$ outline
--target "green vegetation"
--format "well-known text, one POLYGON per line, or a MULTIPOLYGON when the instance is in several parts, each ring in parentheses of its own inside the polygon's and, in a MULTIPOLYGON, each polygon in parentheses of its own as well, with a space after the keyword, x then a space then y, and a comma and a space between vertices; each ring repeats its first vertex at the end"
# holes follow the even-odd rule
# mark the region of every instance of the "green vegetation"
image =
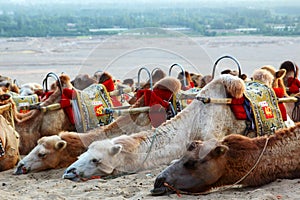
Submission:
POLYGON ((99 4, 94 5, 48 4, 27 5, 21 4, 7 4, 1 4, 0 11, 0 37, 20 37, 27 36, 34 37, 57 36, 83 36, 107 34, 114 34, 124 30, 146 27, 153 27, 172 28, 176 30, 182 31, 186 34, 209 36, 224 35, 257 34, 263 35, 290 36, 300 35, 299 13, 300 7, 283 7, 268 9, 264 8, 242 7, 229 6, 214 8, 212 7, 196 6, 189 4, 182 6, 160 6, 148 5, 115 6, 108 4, 101 5, 99 4))

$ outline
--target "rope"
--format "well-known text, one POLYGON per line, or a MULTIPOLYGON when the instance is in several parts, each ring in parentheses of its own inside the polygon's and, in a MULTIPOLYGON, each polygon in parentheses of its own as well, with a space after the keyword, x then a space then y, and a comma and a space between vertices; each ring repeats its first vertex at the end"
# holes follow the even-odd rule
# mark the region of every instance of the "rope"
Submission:
POLYGON ((148 158, 152 149, 153 145, 157 135, 157 131, 155 130, 157 130, 155 127, 154 135, 152 137, 151 143, 146 156, 142 163, 141 164, 139 168, 131 172, 126 172, 116 175, 110 175, 103 178, 104 180, 111 179, 112 179, 126 175, 129 175, 134 174, 138 172, 142 169, 142 167, 148 158))
POLYGON ((237 185, 241 182, 256 168, 262 157, 266 149, 269 139, 270 138, 266 138, 265 144, 263 149, 260 154, 256 162, 252 168, 241 178, 233 184, 217 188, 214 188, 208 191, 204 192, 194 193, 182 191, 177 189, 172 186, 171 187, 168 183, 164 183, 164 186, 168 187, 170 190, 176 192, 177 195, 180 196, 180 194, 196 195, 200 195, 207 194, 214 192, 228 190, 226 189, 240 188, 243 186, 241 185, 237 185))

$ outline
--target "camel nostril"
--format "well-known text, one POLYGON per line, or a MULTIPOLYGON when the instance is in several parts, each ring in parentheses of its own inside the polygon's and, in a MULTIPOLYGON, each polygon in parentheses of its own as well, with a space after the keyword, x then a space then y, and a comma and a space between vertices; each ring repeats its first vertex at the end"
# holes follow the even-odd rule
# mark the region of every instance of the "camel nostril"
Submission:
POLYGON ((70 169, 69 169, 65 172, 69 174, 70 173, 76 174, 76 168, 72 168, 70 169))
POLYGON ((24 163, 19 163, 14 173, 12 174, 17 175, 18 175, 26 173, 26 170, 24 170, 25 166, 24 168, 24 163))

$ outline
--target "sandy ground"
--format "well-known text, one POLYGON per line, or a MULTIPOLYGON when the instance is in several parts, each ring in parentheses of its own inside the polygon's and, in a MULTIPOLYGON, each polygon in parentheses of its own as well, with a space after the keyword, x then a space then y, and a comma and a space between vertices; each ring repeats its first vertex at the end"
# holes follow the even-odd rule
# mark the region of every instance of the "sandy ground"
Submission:
MULTIPOLYGON (((210 74, 215 60, 222 55, 233 55, 241 64, 243 73, 251 74, 254 69, 266 64, 271 64, 278 68, 283 61, 290 60, 300 63, 300 37, 289 38, 267 37, 229 37, 207 38, 190 38, 183 36, 164 38, 145 37, 145 38, 122 36, 123 37, 69 38, 0 38, 0 74, 17 79, 20 84, 30 82, 41 83, 46 74, 51 71, 57 73, 65 72, 72 77, 79 73, 87 73, 92 74, 98 70, 107 70, 117 78, 122 79, 126 77, 136 77, 138 69, 143 66, 151 68, 159 67, 164 68, 167 72, 172 63, 179 63, 188 70, 205 74, 210 74)), ((150 195, 156 175, 166 166, 161 166, 156 169, 144 171, 137 174, 124 176, 110 180, 96 179, 81 183, 75 183, 61 178, 64 169, 53 170, 25 175, 18 176, 12 175, 13 170, 0 172, 0 199, 114 199, 178 199, 177 194, 161 197, 154 197, 150 195)), ((254 188, 233 189, 200 196, 192 196, 182 195, 183 199, 286 199, 300 199, 300 179, 294 180, 278 180, 265 186, 254 188)), ((218 71, 232 67, 236 70, 236 65, 230 60, 218 65, 218 71)))

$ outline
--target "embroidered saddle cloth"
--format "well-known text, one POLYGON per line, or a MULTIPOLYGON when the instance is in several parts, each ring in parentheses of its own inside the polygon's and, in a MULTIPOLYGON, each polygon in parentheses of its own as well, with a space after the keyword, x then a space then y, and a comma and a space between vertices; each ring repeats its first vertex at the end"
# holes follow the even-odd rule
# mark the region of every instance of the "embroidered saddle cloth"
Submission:
POLYGON ((26 113, 30 111, 30 105, 37 104, 39 102, 39 98, 37 94, 30 95, 26 96, 22 96, 12 92, 12 94, 11 92, 12 98, 15 103, 17 107, 17 110, 21 113, 26 113))
POLYGON ((268 134, 273 134, 277 129, 284 128, 285 126, 281 113, 278 106, 278 101, 275 92, 270 88, 264 84, 253 81, 249 81, 251 82, 246 82, 246 86, 245 97, 249 100, 252 112, 257 133, 259 136, 268 134))
POLYGON ((94 84, 81 91, 77 91, 75 96, 72 101, 72 106, 75 119, 75 125, 78 132, 85 132, 98 126, 106 125, 112 122, 113 118, 113 114, 107 114, 103 113, 103 108, 112 108, 112 102, 108 92, 105 87, 101 84, 94 84))

